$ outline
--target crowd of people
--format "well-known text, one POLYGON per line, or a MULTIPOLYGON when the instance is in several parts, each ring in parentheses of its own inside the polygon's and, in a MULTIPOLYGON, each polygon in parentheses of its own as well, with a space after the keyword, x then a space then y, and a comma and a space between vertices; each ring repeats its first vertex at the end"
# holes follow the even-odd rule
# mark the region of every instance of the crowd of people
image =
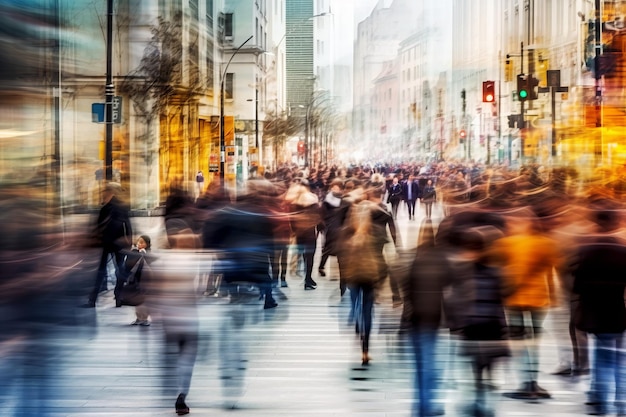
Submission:
MULTIPOLYGON (((141 287, 145 301, 135 307, 137 327, 148 327, 153 317, 161 321, 170 358, 177 373, 175 410, 180 416, 191 412, 186 402, 200 341, 197 305, 199 276, 207 277, 206 293, 219 295, 235 305, 253 294, 266 311, 279 308, 281 290, 289 287, 287 279, 301 277, 300 286, 291 291, 316 292, 318 278, 328 277, 349 307, 348 324, 359 337, 362 365, 369 365, 374 313, 381 292, 390 291, 393 308, 399 310, 397 331, 412 348, 415 364, 414 417, 444 415, 440 387, 446 367, 459 359, 438 360, 445 335, 450 358, 465 357, 474 375, 474 397, 461 414, 476 416, 495 416, 493 370, 504 363, 516 369, 520 388, 503 395, 518 400, 552 399, 552 394, 540 384, 539 353, 547 314, 562 314, 569 324, 570 343, 559 347, 560 363, 555 365, 555 375, 570 376, 591 375, 587 401, 589 414, 626 416, 626 355, 624 351, 626 268, 626 236, 623 231, 622 179, 584 184, 573 170, 527 166, 518 171, 503 168, 440 163, 422 165, 323 167, 307 170, 291 165, 251 178, 235 196, 214 180, 204 189, 185 190, 180 181, 171 184, 164 217, 167 245, 156 249, 149 235, 134 235, 127 209, 119 198, 121 187, 113 183, 104 188, 102 206, 95 230, 102 256, 85 308, 95 308, 112 266, 115 277, 115 306, 131 305, 123 298, 130 279, 141 287), (410 223, 420 218, 418 240, 401 246, 398 216, 405 209, 410 223), (326 267, 331 256, 339 267, 329 273, 326 267), (390 246, 398 257, 388 257, 390 246)), ((234 310, 230 326, 241 326, 240 312, 234 310)))

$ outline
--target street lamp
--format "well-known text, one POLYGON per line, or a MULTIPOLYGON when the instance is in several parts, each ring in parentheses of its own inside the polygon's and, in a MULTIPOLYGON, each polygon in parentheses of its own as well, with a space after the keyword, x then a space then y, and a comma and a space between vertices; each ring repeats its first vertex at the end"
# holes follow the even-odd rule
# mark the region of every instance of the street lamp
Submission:
POLYGON ((220 173, 221 189, 225 188, 225 150, 225 135, 224 124, 225 102, 225 94, 224 87, 226 75, 230 64, 235 56, 241 49, 241 48, 253 38, 253 35, 252 35, 242 43, 239 47, 235 49, 225 67, 221 75, 220 96, 220 173))

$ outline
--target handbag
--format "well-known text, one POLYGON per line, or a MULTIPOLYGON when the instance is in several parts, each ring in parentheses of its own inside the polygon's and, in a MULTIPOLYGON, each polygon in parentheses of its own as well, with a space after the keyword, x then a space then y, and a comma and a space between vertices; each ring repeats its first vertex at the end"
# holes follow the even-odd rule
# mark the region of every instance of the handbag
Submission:
POLYGON ((132 306, 137 306, 143 304, 145 300, 145 294, 140 285, 138 278, 138 276, 141 272, 145 260, 142 256, 141 259, 137 261, 130 271, 126 282, 120 291, 119 298, 121 305, 132 306))

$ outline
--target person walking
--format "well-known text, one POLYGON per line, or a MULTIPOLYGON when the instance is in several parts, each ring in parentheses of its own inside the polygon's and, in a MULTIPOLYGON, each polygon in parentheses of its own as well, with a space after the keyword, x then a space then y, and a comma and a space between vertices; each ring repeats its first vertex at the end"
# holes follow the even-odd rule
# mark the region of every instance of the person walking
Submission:
POLYGON ((318 284, 313 280, 312 275, 315 251, 318 234, 318 227, 321 222, 319 211, 319 203, 318 196, 309 191, 307 180, 303 180, 295 184, 289 189, 285 198, 289 204, 290 222, 292 231, 294 235, 298 253, 301 254, 304 261, 305 271, 304 290, 315 290, 318 284))
POLYGON ((412 417, 421 417, 443 415, 443 409, 438 409, 434 402, 441 375, 437 365, 436 353, 439 330, 442 320, 443 298, 443 288, 449 280, 448 262, 440 246, 435 246, 435 235, 431 220, 426 220, 421 224, 418 245, 406 275, 402 282, 404 298, 403 311, 403 330, 405 330, 413 349, 415 366, 414 387, 414 395, 412 417))
POLYGON ((620 226, 619 216, 615 210, 607 209, 599 209, 594 214, 598 227, 598 232, 579 248, 577 256, 572 266, 574 281, 573 292, 579 296, 579 307, 575 317, 575 325, 579 330, 592 334, 595 338, 593 354, 594 362, 590 396, 590 409, 588 414, 597 415, 606 415, 612 412, 610 394, 614 392, 614 405, 618 416, 626 417, 626 341, 624 336, 626 329, 626 308, 624 302, 624 296, 626 288, 626 241, 616 236, 620 226))
POLYGON ((201 258, 197 251, 200 247, 199 236, 188 228, 174 232, 169 236, 171 250, 161 252, 150 266, 151 278, 147 284, 146 304, 148 308, 160 318, 164 334, 164 364, 162 368, 166 373, 163 377, 163 385, 169 392, 172 380, 176 380, 176 393, 175 410, 178 415, 189 415, 190 409, 186 402, 190 387, 198 349, 199 333, 199 322, 195 280, 200 271, 201 258), (175 370, 175 379, 166 372, 170 370, 175 370))
POLYGON ((96 234, 102 247, 102 252, 93 289, 87 303, 82 306, 93 309, 96 305, 96 301, 107 275, 107 264, 111 258, 115 268, 116 282, 114 293, 117 308, 122 306, 118 296, 125 280, 125 272, 124 257, 122 250, 131 246, 132 230, 128 209, 122 203, 118 197, 122 190, 121 186, 117 183, 108 183, 102 193, 102 205, 97 219, 96 234))
POLYGON ((492 247, 492 255, 503 272, 505 292, 510 295, 505 299, 505 308, 511 339, 520 341, 521 353, 521 387, 516 391, 505 394, 508 398, 522 399, 552 398, 550 394, 538 384, 539 368, 539 345, 543 331, 543 322, 549 309, 557 304, 554 270, 563 260, 555 241, 543 235, 540 223, 534 214, 529 212, 521 212, 519 216, 507 218, 507 236, 495 241, 492 247), (531 322, 526 321, 527 316, 531 322))
POLYGON ((409 220, 415 220, 415 209, 417 201, 419 197, 419 183, 415 180, 415 176, 411 174, 408 178, 406 182, 403 183, 403 198, 407 205, 409 220))
POLYGON ((431 179, 428 179, 425 186, 421 191, 420 200, 424 204, 426 217, 427 219, 431 219, 432 215, 432 208, 433 204, 437 199, 437 195, 436 190, 431 179))
POLYGON ((392 215, 394 220, 397 219, 398 208, 402 200, 403 192, 402 187, 397 176, 394 176, 390 185, 387 191, 387 203, 391 204, 392 210, 392 215))
MULTIPOLYGON (((362 364, 367 365, 371 359, 369 355, 369 342, 372 325, 372 315, 376 293, 382 281, 386 278, 388 269, 383 253, 384 245, 388 242, 387 233, 387 226, 393 223, 393 218, 382 202, 385 191, 383 182, 373 178, 366 188, 367 199, 361 201, 353 206, 348 214, 343 242, 341 266, 346 283, 350 291, 351 307, 349 322, 356 319, 356 325, 355 330, 361 335, 362 364)), ((392 233, 395 244, 395 225, 392 233)))
MULTIPOLYGON (((325 270, 325 266, 329 256, 337 256, 339 249, 338 247, 341 243, 341 235, 347 214, 351 204, 343 198, 344 181, 340 179, 332 180, 329 191, 321 205, 321 218, 323 223, 324 239, 324 243, 318 271, 321 276, 326 276, 325 270)), ((346 285, 341 282, 341 276, 339 276, 341 289, 346 285)))
POLYGON ((204 225, 203 234, 204 248, 211 248, 221 251, 220 258, 220 263, 223 274, 223 285, 228 288, 231 296, 236 296, 236 282, 243 282, 258 286, 264 301, 264 309, 274 308, 278 305, 272 294, 272 280, 270 275, 271 259, 274 249, 274 224, 272 220, 269 199, 275 198, 272 184, 264 179, 248 180, 246 193, 240 196, 234 205, 225 207, 217 211, 204 225))
POLYGON ((196 175, 196 180, 195 178, 196 185, 195 196, 195 200, 197 201, 199 197, 203 195, 204 191, 204 185, 205 179, 202 171, 200 170, 199 170, 196 175))

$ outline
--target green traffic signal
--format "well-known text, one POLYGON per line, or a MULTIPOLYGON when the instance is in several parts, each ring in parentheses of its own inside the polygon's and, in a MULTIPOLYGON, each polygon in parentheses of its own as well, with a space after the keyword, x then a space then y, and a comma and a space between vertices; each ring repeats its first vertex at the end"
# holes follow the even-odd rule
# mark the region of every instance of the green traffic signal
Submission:
POLYGON ((528 96, 528 92, 526 90, 523 90, 519 91, 519 97, 522 99, 526 99, 528 96))

